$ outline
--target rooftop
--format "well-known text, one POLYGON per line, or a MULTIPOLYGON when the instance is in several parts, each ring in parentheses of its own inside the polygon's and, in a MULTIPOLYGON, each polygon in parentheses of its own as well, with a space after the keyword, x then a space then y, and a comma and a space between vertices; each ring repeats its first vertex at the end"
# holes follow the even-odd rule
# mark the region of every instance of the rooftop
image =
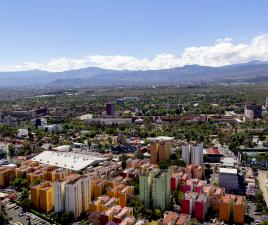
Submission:
POLYGON ((233 168, 219 168, 219 172, 221 173, 230 174, 236 175, 237 173, 237 169, 233 168))
POLYGON ((68 169, 75 171, 79 171, 91 165, 105 160, 105 158, 100 157, 92 154, 92 155, 74 153, 70 152, 61 152, 47 151, 43 151, 43 152, 36 156, 31 159, 40 163, 41 163, 63 168, 68 169))

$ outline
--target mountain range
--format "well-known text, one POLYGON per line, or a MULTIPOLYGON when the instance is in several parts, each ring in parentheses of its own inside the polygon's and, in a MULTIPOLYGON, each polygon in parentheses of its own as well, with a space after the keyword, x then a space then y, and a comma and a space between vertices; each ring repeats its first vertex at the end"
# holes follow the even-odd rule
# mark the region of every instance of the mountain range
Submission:
POLYGON ((170 69, 137 71, 127 70, 111 70, 92 67, 61 72, 50 72, 38 70, 11 72, 0 72, 0 87, 44 86, 58 87, 67 87, 104 86, 129 86, 152 85, 179 84, 191 84, 214 83, 233 83, 237 82, 242 83, 268 83, 268 62, 252 61, 247 63, 230 65, 219 67, 214 67, 195 65, 188 65, 170 69))

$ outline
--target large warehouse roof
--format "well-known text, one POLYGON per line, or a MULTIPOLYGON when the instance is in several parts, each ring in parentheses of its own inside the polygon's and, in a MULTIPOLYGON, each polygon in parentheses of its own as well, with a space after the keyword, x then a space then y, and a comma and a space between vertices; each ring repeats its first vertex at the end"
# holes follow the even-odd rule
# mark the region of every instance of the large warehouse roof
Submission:
POLYGON ((68 169, 72 170, 77 171, 81 170, 91 165, 105 160, 106 159, 92 154, 91 155, 83 154, 68 152, 61 152, 47 151, 43 151, 43 152, 36 156, 32 158, 33 161, 37 161, 40 163, 42 163, 54 166, 68 169))

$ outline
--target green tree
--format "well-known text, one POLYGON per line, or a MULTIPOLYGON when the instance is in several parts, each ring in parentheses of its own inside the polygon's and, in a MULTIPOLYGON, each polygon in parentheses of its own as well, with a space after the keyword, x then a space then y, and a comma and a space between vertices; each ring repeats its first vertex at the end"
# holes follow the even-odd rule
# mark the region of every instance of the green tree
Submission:
POLYGON ((23 188, 21 194, 20 199, 19 199, 21 207, 25 210, 29 210, 31 207, 31 202, 29 198, 29 193, 27 189, 25 188, 23 188))
POLYGON ((0 225, 5 225, 10 224, 8 222, 8 218, 6 212, 4 208, 4 206, 0 206, 1 207, 0 214, 0 225))
POLYGON ((36 179, 32 181, 31 186, 34 186, 40 184, 42 181, 43 180, 39 177, 36 178, 36 179))

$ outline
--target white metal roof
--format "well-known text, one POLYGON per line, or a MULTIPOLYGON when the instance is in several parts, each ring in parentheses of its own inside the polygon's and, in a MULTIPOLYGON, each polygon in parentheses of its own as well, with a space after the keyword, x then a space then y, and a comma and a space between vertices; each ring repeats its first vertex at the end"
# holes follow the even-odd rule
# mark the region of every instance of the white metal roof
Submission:
POLYGON ((95 163, 106 160, 105 159, 105 158, 100 157, 92 154, 92 155, 83 154, 68 152, 61 152, 47 151, 43 151, 43 152, 36 156, 31 159, 34 161, 38 161, 38 162, 54 166, 68 169, 72 170, 77 171, 81 170, 95 163))
POLYGON ((146 139, 150 142, 161 141, 172 141, 176 138, 172 137, 164 136, 159 136, 157 137, 149 137, 146 139))
POLYGON ((221 173, 232 174, 237 174, 237 169, 233 168, 221 168, 223 167, 219 168, 219 172, 221 173))

